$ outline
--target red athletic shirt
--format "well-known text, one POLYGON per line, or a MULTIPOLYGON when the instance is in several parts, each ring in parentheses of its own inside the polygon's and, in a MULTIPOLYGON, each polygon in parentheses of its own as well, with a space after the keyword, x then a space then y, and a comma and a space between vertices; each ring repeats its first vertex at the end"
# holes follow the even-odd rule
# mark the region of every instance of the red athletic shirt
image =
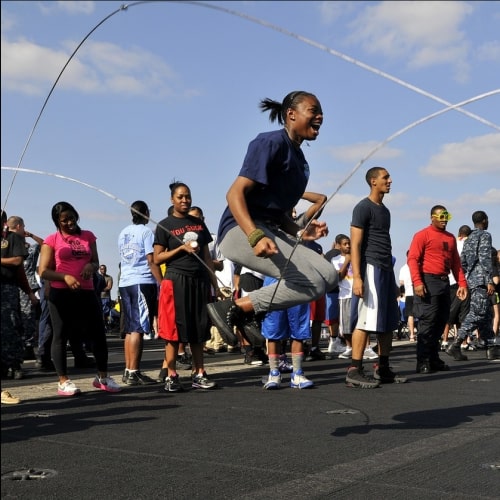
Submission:
POLYGON ((460 287, 467 287, 467 283, 461 265, 455 237, 449 232, 436 229, 431 225, 426 228, 416 233, 413 238, 408 254, 407 261, 410 270, 412 282, 414 287, 424 284, 422 274, 431 274, 443 276, 447 276, 451 271, 460 287))

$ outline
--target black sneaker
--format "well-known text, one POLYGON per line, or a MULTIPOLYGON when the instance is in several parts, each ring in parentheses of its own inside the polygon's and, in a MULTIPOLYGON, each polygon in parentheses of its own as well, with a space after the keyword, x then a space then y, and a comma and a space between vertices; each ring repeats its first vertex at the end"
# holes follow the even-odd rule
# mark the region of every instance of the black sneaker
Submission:
POLYGON ((234 326, 241 323, 244 318, 244 314, 240 307, 235 305, 232 299, 225 299, 227 300, 218 301, 207 304, 207 312, 213 324, 218 330, 223 339, 228 345, 233 346, 237 345, 238 339, 234 332, 234 326))
POLYGON ((468 360, 468 357, 462 354, 461 351, 460 344, 456 343, 451 343, 445 352, 456 360, 459 361, 463 361, 468 360))
POLYGON ((180 382, 178 374, 174 377, 166 377, 165 380, 165 385, 164 390, 168 392, 182 392, 184 389, 180 382))
POLYGON ((161 383, 165 383, 165 379, 167 378, 167 368, 161 368, 161 369, 157 377, 156 382, 161 383))
POLYGON ((182 367, 184 369, 189 370, 192 368, 192 364, 190 356, 188 356, 186 352, 182 354, 177 356, 176 363, 182 367))
POLYGON ((261 366, 264 364, 262 360, 256 355, 255 355, 253 351, 249 351, 245 353, 244 362, 246 364, 256 366, 261 366))
POLYGON ((217 383, 209 379, 206 373, 202 373, 204 374, 193 374, 192 377, 192 387, 194 388, 209 389, 213 389, 217 387, 217 383))
POLYGON ((262 320, 258 315, 252 314, 247 314, 240 325, 244 335, 249 342, 254 346, 261 347, 265 345, 265 339, 262 335, 261 330, 261 326, 262 320))
POLYGON ((500 359, 500 346, 498 345, 493 345, 486 348, 486 356, 488 360, 496 360, 500 359))
POLYGON ((450 367, 444 361, 439 358, 435 359, 430 360, 430 367, 435 371, 450 371, 450 367))
POLYGON ((122 377, 122 382, 126 384, 127 382, 128 376, 129 378, 129 374, 128 370, 124 370, 122 377))
POLYGON ((23 358, 25 360, 35 360, 36 358, 34 347, 29 345, 27 345, 24 347, 23 358))
POLYGON ((317 347, 313 349, 310 349, 305 358, 306 361, 310 361, 325 360, 326 358, 325 354, 317 347))
POLYGON ((375 363, 374 368, 374 379, 383 383, 406 383, 408 378, 397 374, 388 366, 381 366, 375 363))
POLYGON ((157 382, 155 380, 137 370, 137 371, 132 372, 128 372, 128 376, 125 382, 128 385, 134 386, 137 385, 149 385, 154 384, 157 382))
POLYGON ((437 370, 431 367, 430 361, 426 359, 426 360, 421 361, 417 361, 416 369, 416 373, 419 374, 428 374, 435 373, 437 370))
POLYGON ((269 359, 267 355, 261 348, 255 347, 254 349, 250 349, 246 351, 244 359, 244 363, 255 366, 261 366, 269 363, 269 359))
POLYGON ((345 382, 347 387, 366 389, 371 389, 380 387, 380 380, 376 380, 370 377, 365 374, 363 368, 359 369, 351 365, 348 369, 345 382))

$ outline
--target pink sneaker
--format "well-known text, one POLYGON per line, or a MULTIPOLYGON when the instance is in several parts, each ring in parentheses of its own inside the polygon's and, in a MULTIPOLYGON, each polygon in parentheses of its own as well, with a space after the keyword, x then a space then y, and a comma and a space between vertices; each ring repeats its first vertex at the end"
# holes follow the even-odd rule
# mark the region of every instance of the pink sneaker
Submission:
POLYGON ((113 378, 109 376, 101 378, 100 379, 97 375, 93 382, 94 387, 105 391, 114 393, 116 392, 120 392, 122 389, 114 380, 113 378))

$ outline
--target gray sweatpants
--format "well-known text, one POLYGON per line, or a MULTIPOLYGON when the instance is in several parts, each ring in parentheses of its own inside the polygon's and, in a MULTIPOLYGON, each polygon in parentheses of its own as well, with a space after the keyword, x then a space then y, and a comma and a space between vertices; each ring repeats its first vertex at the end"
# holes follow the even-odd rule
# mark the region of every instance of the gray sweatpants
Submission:
POLYGON ((282 278, 279 282, 249 293, 249 297, 256 313, 289 308, 294 305, 313 302, 338 285, 338 275, 333 265, 318 253, 308 248, 301 243, 296 247, 290 260, 289 259, 297 240, 278 228, 267 226, 257 221, 256 226, 265 232, 266 236, 273 240, 280 252, 269 258, 256 257, 249 243, 246 236, 239 226, 233 227, 219 243, 221 251, 225 258, 249 268, 269 277, 282 278))

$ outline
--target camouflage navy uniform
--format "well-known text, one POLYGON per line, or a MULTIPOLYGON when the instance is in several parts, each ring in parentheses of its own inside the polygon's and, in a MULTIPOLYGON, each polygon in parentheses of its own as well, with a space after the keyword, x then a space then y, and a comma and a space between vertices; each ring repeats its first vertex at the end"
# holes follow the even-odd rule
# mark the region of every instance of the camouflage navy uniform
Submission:
MULTIPOLYGON (((36 306, 31 303, 30 296, 20 289, 19 292, 24 343, 25 348, 31 352, 37 344, 37 316, 39 316, 39 305, 36 306)), ((34 294, 41 288, 36 278, 36 270, 38 259, 40 252, 40 245, 36 243, 34 244, 26 244, 27 256, 24 262, 24 267, 26 275, 31 290, 34 294)))
MULTIPOLYGON (((491 303, 487 288, 489 284, 493 284, 493 270, 491 254, 492 244, 491 234, 483 229, 475 228, 465 242, 461 255, 461 262, 468 284, 470 296, 470 308, 458 331, 457 338, 454 345, 461 344, 463 340, 474 333, 477 328, 487 348, 487 359, 496 359, 498 352, 498 346, 494 346, 494 333, 492 327, 492 314, 491 303)), ((463 354, 459 360, 467 360, 463 354)))
MULTIPOLYGON (((14 371, 20 370, 23 359, 24 348, 22 338, 22 329, 20 312, 19 291, 19 286, 28 287, 24 276, 23 283, 18 268, 21 266, 13 266, 1 265, 1 361, 2 375, 6 376, 9 370, 14 371)), ((1 248, 1 257, 6 258, 20 256, 26 257, 26 252, 24 238, 12 232, 5 231, 2 235, 1 248)))

